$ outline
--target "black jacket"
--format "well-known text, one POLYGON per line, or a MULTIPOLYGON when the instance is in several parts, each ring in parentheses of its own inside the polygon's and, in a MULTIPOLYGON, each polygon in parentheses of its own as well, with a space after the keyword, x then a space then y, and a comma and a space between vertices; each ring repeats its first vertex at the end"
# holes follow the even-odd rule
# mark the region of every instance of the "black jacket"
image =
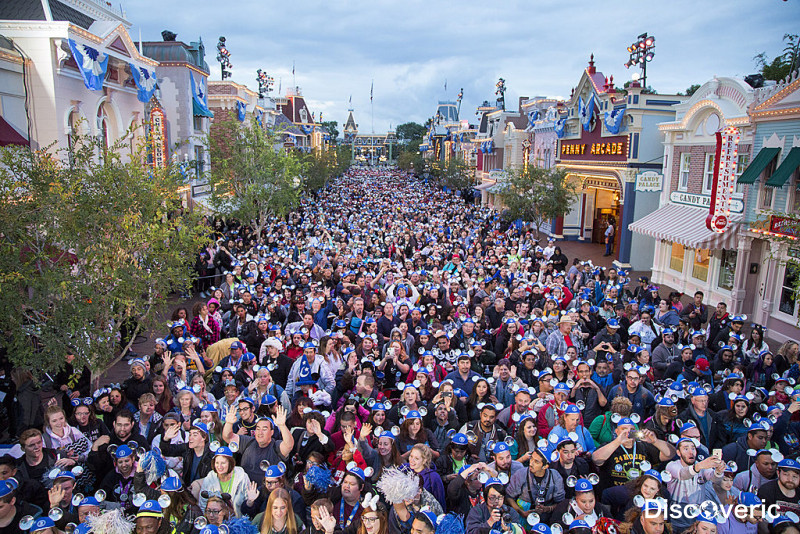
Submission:
POLYGON ((191 469, 195 454, 194 450, 190 448, 187 443, 179 444, 164 443, 162 440, 161 451, 166 456, 181 457, 183 461, 183 472, 182 477, 184 485, 187 487, 195 480, 204 478, 212 469, 213 461, 213 454, 210 449, 206 447, 200 461, 197 469, 196 478, 191 479, 191 469))

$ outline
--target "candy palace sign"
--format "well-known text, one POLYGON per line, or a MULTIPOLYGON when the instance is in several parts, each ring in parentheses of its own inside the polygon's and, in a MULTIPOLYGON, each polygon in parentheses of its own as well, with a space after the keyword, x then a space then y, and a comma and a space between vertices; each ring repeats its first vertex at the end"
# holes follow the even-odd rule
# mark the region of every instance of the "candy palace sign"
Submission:
MULTIPOLYGON (((707 209, 711 206, 711 197, 707 195, 701 195, 679 192, 672 192, 670 195, 670 201, 674 203, 699 207, 707 209)), ((732 199, 731 202, 730 211, 736 213, 742 213, 744 208, 743 201, 736 199, 732 199)))

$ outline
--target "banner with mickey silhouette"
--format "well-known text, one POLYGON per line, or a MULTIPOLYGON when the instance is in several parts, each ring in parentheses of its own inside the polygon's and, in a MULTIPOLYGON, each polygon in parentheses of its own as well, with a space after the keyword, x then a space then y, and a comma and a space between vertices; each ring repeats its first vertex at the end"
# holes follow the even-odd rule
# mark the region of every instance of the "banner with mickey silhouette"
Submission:
POLYGON ((79 70, 83 78, 86 87, 91 90, 102 90, 109 59, 109 56, 96 49, 83 44, 77 43, 72 39, 68 39, 69 46, 79 70))

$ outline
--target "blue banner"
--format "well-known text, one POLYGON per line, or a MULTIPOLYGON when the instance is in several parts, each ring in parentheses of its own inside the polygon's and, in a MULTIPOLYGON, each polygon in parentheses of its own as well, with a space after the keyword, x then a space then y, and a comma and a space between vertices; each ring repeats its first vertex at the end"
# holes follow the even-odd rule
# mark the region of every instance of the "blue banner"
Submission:
POLYGON ((582 126, 585 131, 589 131, 591 127, 591 124, 594 113, 594 102, 595 104, 594 94, 592 93, 584 106, 582 99, 579 96, 579 111, 580 121, 582 126))
POLYGON ((213 117, 213 113, 209 110, 208 106, 206 86, 206 79, 201 77, 197 84, 192 71, 190 69, 190 79, 193 102, 193 110, 195 116, 203 116, 211 118, 213 117))
POLYGON ((528 119, 529 117, 528 123, 531 128, 535 126, 535 121, 539 120, 539 110, 533 110, 528 113, 528 119))
POLYGON ((105 76, 107 69, 109 56, 91 47, 77 43, 73 39, 68 39, 69 46, 73 55, 75 61, 83 78, 86 87, 91 90, 101 90, 103 86, 105 76))
POLYGON ((565 132, 565 126, 566 120, 567 119, 563 118, 557 121, 554 128, 556 134, 558 138, 562 138, 564 136, 565 132))
POLYGON ((157 87, 157 80, 153 71, 149 71, 143 67, 138 67, 132 63, 129 63, 133 79, 138 89, 137 97, 140 102, 146 103, 150 101, 157 87))
POLYGON ((302 131, 306 134, 310 134, 314 131, 314 127, 313 126, 309 126, 301 125, 301 127, 302 131))
POLYGON ((623 108, 615 109, 609 112, 605 112, 604 117, 604 121, 606 128, 610 133, 617 134, 620 132, 621 127, 626 107, 621 107, 623 108))
POLYGON ((259 125, 259 126, 263 127, 263 114, 264 114, 263 110, 258 109, 260 110, 256 110, 255 117, 259 125))
POLYGON ((238 119, 241 123, 245 120, 246 116, 246 103, 239 101, 237 101, 237 113, 238 119))

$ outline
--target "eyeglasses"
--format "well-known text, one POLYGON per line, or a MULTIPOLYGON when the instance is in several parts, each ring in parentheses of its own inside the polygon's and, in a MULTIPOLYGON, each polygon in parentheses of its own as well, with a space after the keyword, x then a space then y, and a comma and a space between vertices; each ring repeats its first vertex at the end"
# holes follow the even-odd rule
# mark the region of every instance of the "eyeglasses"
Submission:
POLYGON ((492 495, 494 496, 490 496, 485 499, 489 502, 503 502, 504 498, 502 495, 492 495))
POLYGON ((363 522, 370 523, 368 524, 373 524, 379 520, 379 517, 368 517, 362 516, 361 518, 363 522))
POLYGON ((210 509, 206 509, 206 515, 211 516, 218 515, 222 513, 222 509, 214 510, 210 509))

